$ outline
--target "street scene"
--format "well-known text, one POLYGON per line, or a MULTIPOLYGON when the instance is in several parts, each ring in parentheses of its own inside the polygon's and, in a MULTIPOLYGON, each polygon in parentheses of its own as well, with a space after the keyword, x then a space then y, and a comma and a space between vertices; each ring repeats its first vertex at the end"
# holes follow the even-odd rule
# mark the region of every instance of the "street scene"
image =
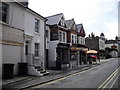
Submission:
POLYGON ((69 70, 71 71, 67 72, 68 70, 64 72, 64 71, 59 72, 55 71, 51 73, 53 74, 46 76, 42 77, 44 78, 38 77, 30 77, 22 81, 16 82, 14 84, 14 82, 4 86, 5 88, 14 89, 16 90, 22 88, 20 89, 27 90, 32 90, 38 88, 46 88, 44 89, 51 88, 81 88, 85 89, 90 88, 99 90, 108 88, 118 90, 119 85, 120 83, 118 82, 119 80, 119 75, 120 77, 119 71, 120 69, 118 63, 119 58, 114 58, 110 59, 101 61, 101 63, 97 64, 98 65, 94 64, 92 66, 86 65, 88 66, 79 67, 79 69, 69 70), (83 69, 82 71, 80 70, 83 69), (84 69, 85 68, 87 69, 84 69))
POLYGON ((7 1, 1 0, 0 3, 0 61, 0 89, 11 90, 20 90, 49 89, 51 88, 86 89, 105 90, 103 89, 115 90, 113 89, 119 90, 120 88, 120 42, 120 32, 118 23, 120 20, 119 18, 120 14, 120 4, 119 0, 97 0, 93 0, 93 2, 86 0, 83 1, 79 0, 74 1, 74 0, 67 2, 69 0, 62 0, 58 2, 55 0, 50 1, 46 0, 42 1, 24 0, 11 0, 7 1))

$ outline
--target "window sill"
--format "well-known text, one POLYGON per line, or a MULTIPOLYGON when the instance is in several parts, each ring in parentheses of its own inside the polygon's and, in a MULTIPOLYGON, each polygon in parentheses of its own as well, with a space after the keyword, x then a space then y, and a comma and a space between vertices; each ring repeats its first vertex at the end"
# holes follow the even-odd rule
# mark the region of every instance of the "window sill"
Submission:
POLYGON ((36 32, 34 32, 35 35, 39 35, 40 37, 40 34, 36 32))
POLYGON ((34 59, 38 60, 41 59, 37 56, 35 56, 34 59))
POLYGON ((10 26, 9 24, 4 22, 0 21, 1 24, 5 25, 10 26))

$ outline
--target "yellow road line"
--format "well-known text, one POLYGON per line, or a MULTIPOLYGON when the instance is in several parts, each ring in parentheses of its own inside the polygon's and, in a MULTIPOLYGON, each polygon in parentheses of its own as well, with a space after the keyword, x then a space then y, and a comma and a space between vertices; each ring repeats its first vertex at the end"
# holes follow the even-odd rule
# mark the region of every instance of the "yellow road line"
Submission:
POLYGON ((98 90, 104 86, 104 84, 108 82, 108 80, 110 80, 113 76, 119 69, 120 67, 119 67, 107 78, 108 79, 104 81, 97 89, 98 90))
POLYGON ((118 78, 118 76, 112 84, 109 90, 111 90, 111 89, 115 83, 118 78))
POLYGON ((74 76, 78 75, 78 74, 86 72, 95 68, 96 67, 83 71, 81 71, 76 73, 62 78, 49 82, 43 84, 33 87, 34 88, 40 88, 46 85, 52 84, 57 82, 68 78, 74 76))
POLYGON ((117 71, 114 75, 106 84, 102 89, 103 90, 105 88, 106 88, 107 85, 111 82, 118 72, 117 71))

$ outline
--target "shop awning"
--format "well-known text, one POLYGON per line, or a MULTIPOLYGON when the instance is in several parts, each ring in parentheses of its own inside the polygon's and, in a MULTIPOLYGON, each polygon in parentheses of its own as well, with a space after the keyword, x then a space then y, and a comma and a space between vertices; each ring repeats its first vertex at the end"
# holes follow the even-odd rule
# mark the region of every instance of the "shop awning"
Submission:
POLYGON ((90 54, 94 53, 93 54, 99 53, 98 52, 94 50, 90 50, 85 53, 92 53, 90 54))

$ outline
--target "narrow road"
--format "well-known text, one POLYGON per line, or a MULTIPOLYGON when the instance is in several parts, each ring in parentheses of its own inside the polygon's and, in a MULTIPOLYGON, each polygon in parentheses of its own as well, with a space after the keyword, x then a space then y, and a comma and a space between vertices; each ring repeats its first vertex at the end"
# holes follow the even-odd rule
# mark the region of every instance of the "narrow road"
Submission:
POLYGON ((118 79, 120 68, 117 68, 120 66, 119 62, 120 64, 120 58, 115 58, 117 59, 112 59, 106 63, 102 64, 88 70, 81 72, 65 77, 62 78, 54 81, 50 82, 40 85, 33 87, 30 89, 41 88, 97 88, 97 90, 101 90, 101 88, 110 88, 115 87, 113 88, 118 88, 118 84, 119 80, 118 79))

